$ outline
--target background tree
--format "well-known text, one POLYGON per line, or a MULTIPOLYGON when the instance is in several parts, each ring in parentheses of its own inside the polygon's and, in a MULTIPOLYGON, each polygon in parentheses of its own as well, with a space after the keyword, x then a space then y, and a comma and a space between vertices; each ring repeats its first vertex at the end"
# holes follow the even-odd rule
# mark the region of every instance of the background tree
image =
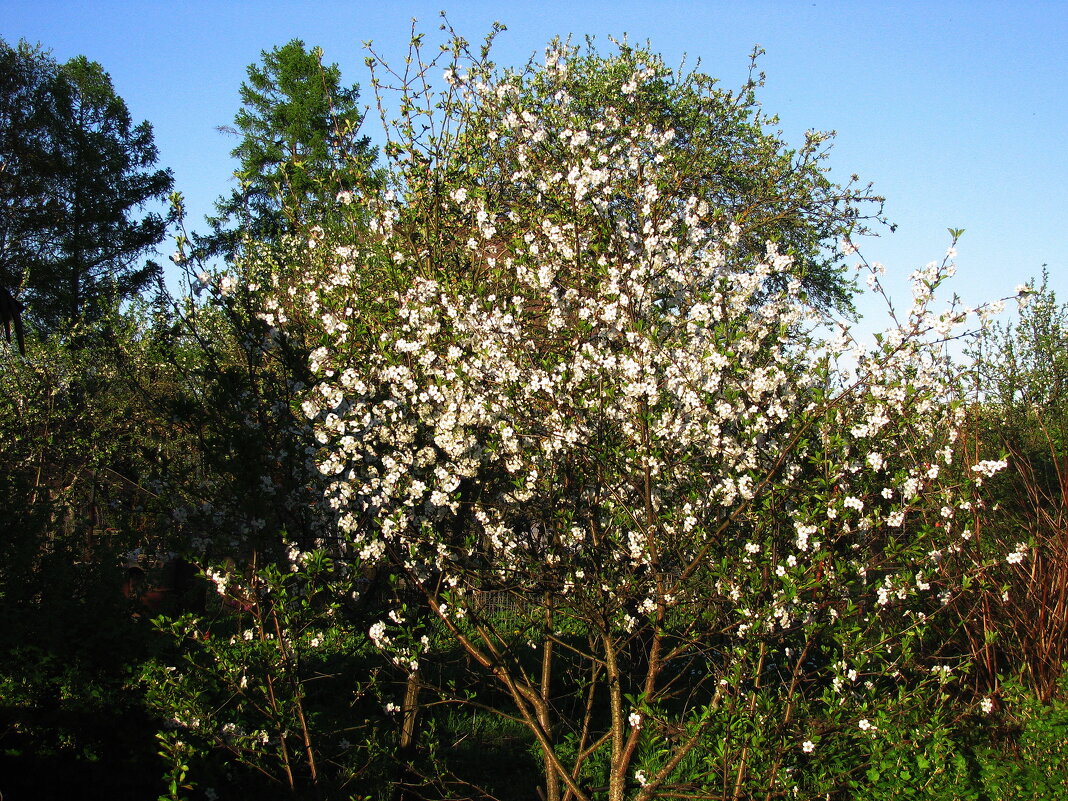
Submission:
POLYGON ((323 65, 321 48, 306 49, 302 41, 296 38, 283 46, 262 52, 262 63, 248 66, 248 80, 239 89, 242 103, 231 131, 242 138, 231 154, 240 163, 235 175, 240 185, 216 204, 219 216, 208 219, 213 231, 197 241, 202 256, 222 255, 233 261, 244 239, 260 242, 276 242, 281 235, 328 221, 340 191, 351 191, 367 176, 375 155, 368 138, 356 135, 363 118, 358 106, 359 85, 342 86, 340 68, 335 64, 323 65))
POLYGON ((3 59, 16 67, 16 78, 5 78, 4 117, 14 123, 3 138, 4 178, 0 229, 3 245, 2 267, 6 281, 23 287, 31 318, 47 332, 80 318, 99 318, 107 306, 138 293, 160 269, 143 257, 165 236, 167 221, 159 212, 142 213, 145 207, 166 197, 174 182, 169 170, 153 170, 158 155, 149 122, 134 125, 124 101, 116 94, 110 78, 100 65, 81 55, 59 66, 46 52, 23 45, 14 50, 4 45, 3 59))
POLYGON ((159 266, 142 258, 165 237, 167 220, 155 211, 140 217, 134 213, 152 202, 162 202, 174 186, 170 170, 151 170, 158 157, 150 124, 146 120, 134 126, 124 102, 115 92, 110 78, 100 65, 79 55, 61 67, 59 88, 66 135, 58 139, 58 182, 54 190, 59 226, 55 242, 57 255, 40 278, 54 277, 56 296, 37 313, 46 323, 99 314, 106 300, 120 300, 141 291, 158 272, 159 266))

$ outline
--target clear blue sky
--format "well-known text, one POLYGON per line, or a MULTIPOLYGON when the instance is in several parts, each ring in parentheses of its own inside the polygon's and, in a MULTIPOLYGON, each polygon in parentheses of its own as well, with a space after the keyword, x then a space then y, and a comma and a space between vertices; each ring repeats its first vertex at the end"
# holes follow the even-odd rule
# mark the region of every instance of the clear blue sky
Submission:
MULTIPOLYGON (((685 53, 729 88, 744 81, 750 51, 757 43, 768 51, 761 63, 768 82, 760 97, 766 111, 779 114, 786 139, 797 144, 806 128, 838 131, 831 163, 840 181, 855 172, 887 198, 886 212, 899 229, 861 244, 866 257, 886 264, 891 290, 908 306, 907 274, 941 255, 949 244, 947 226, 967 229, 959 245, 957 290, 969 304, 1012 293, 1014 286, 1048 267, 1060 299, 1068 302, 1068 268, 1064 255, 1068 224, 1068 3, 1063 0, 919 2, 729 1, 584 0, 516 2, 462 2, 444 6, 458 32, 477 42, 497 19, 508 26, 495 51, 498 65, 521 65, 556 35, 593 35, 606 46, 608 34, 649 41, 671 66, 685 53)), ((216 130, 232 122, 247 64, 258 61, 260 52, 299 37, 342 66, 344 80, 367 86, 362 42, 371 39, 382 54, 402 58, 412 16, 433 33, 442 2, 281 2, 113 0, 0 0, 0 35, 12 44, 21 38, 49 47, 60 61, 81 53, 103 65, 135 118, 153 123, 162 166, 171 167, 196 227, 216 197, 229 190, 234 141, 216 130)))

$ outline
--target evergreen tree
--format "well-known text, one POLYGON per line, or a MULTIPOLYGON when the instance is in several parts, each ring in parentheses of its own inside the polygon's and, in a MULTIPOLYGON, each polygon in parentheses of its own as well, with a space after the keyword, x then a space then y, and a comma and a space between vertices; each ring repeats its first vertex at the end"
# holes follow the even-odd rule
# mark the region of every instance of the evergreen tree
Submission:
POLYGON ((59 66, 45 51, 20 44, 15 50, 0 42, 0 58, 17 71, 3 80, 2 113, 6 124, 1 146, 4 177, 0 197, 0 268, 5 284, 21 287, 30 317, 45 331, 53 331, 74 320, 98 318, 106 308, 141 291, 159 270, 156 264, 143 258, 165 237, 167 221, 160 213, 142 211, 150 203, 163 201, 174 185, 170 170, 153 170, 158 155, 150 123, 133 124, 128 110, 102 67, 81 55, 59 66))
POLYGON ((242 138, 231 154, 240 164, 235 176, 240 186, 217 202, 218 216, 208 219, 214 231, 198 241, 201 255, 223 255, 232 261, 245 238, 261 242, 274 242, 283 234, 308 226, 330 222, 339 191, 356 189, 369 176, 374 154, 368 138, 356 135, 363 118, 358 106, 359 86, 342 87, 338 64, 323 65, 321 48, 306 49, 302 41, 296 38, 283 46, 262 52, 262 63, 248 66, 248 80, 239 88, 242 105, 235 118, 235 127, 229 130, 242 138))
POLYGON ((149 213, 139 218, 131 213, 151 202, 164 200, 174 186, 170 170, 151 170, 157 159, 151 124, 145 121, 133 127, 128 110, 100 65, 80 56, 61 66, 64 117, 70 123, 58 154, 57 206, 60 223, 51 275, 55 279, 56 305, 50 311, 55 321, 98 313, 111 301, 131 296, 144 288, 160 269, 155 264, 142 258, 165 237, 167 221, 158 213, 149 213))

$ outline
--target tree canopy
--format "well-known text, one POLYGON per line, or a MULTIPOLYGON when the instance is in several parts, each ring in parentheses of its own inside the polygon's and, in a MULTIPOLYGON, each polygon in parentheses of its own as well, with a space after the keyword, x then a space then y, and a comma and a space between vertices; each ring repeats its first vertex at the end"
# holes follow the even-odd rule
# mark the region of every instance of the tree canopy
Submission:
POLYGON ((602 252, 621 219, 636 220, 653 208, 660 217, 692 200, 694 209, 708 222, 724 228, 737 226, 745 252, 761 256, 769 240, 795 261, 791 274, 798 277, 807 296, 821 308, 849 312, 854 287, 843 275, 839 240, 857 235, 868 221, 881 220, 881 199, 854 177, 845 187, 830 181, 826 164, 833 133, 809 131, 800 147, 790 147, 775 126, 779 120, 763 112, 756 96, 764 76, 757 71, 758 50, 753 53, 748 81, 737 91, 720 88, 716 79, 695 69, 672 70, 650 49, 617 41, 615 53, 603 54, 589 41, 584 49, 555 41, 545 65, 534 64, 493 77, 476 63, 468 73, 447 75, 457 107, 456 141, 446 172, 474 180, 492 218, 534 213, 557 225, 577 225, 589 236, 590 254, 602 252), (634 186, 641 183, 640 162, 649 154, 648 141, 663 141, 657 197, 648 199, 621 191, 595 205, 595 183, 609 165, 607 161, 582 167, 570 161, 585 136, 597 136, 619 158, 632 165, 634 186), (623 141, 618 132, 640 124, 645 141, 623 141), (478 85, 498 80, 494 93, 478 92, 478 85), (581 168, 593 179, 578 177, 581 168))
POLYGON ((165 237, 167 221, 163 214, 145 208, 164 199, 174 184, 170 170, 154 169, 158 155, 150 122, 134 124, 124 101, 117 95, 109 75, 98 64, 80 56, 60 65, 44 50, 21 43, 15 48, 0 42, 0 59, 5 64, 0 111, 4 124, 0 144, 0 279, 24 298, 31 318, 46 332, 81 318, 95 318, 110 304, 132 296, 145 287, 160 268, 144 258, 165 237))

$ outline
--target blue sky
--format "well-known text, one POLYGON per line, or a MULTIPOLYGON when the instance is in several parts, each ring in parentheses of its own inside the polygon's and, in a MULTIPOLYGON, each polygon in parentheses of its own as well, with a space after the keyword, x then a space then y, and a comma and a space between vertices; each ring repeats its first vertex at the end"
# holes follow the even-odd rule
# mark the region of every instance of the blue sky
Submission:
MULTIPOLYGON (((759 96, 767 113, 777 113, 787 142, 799 143, 805 129, 837 130, 831 175, 844 182, 854 172, 887 198, 886 213, 898 230, 860 244, 868 259, 886 264, 889 286, 900 306, 908 304, 907 274, 942 255, 949 243, 947 227, 964 228, 954 289, 970 304, 1005 295, 1047 265, 1061 301, 1068 301, 1068 274, 1063 245, 1068 229, 1068 3, 1039 0, 1028 2, 810 2, 657 2, 653 0, 428 3, 422 2, 283 2, 112 0, 0 0, 0 35, 11 44, 22 38, 45 45, 59 61, 81 53, 103 65, 135 118, 153 123, 162 166, 171 167, 195 228, 219 195, 229 191, 234 141, 216 129, 232 122, 245 69, 266 50, 295 38, 323 47, 327 61, 340 63, 346 83, 360 82, 370 102, 362 43, 369 39, 386 57, 403 57, 412 16, 432 33, 443 5, 457 31, 477 42, 497 19, 509 27, 494 48, 499 65, 521 65, 556 35, 593 35, 606 46, 608 34, 649 41, 674 66, 685 53, 729 88, 742 84, 754 44, 767 50, 761 64, 768 82, 759 96)), ((873 303, 861 304, 871 326, 879 312, 873 303)))

